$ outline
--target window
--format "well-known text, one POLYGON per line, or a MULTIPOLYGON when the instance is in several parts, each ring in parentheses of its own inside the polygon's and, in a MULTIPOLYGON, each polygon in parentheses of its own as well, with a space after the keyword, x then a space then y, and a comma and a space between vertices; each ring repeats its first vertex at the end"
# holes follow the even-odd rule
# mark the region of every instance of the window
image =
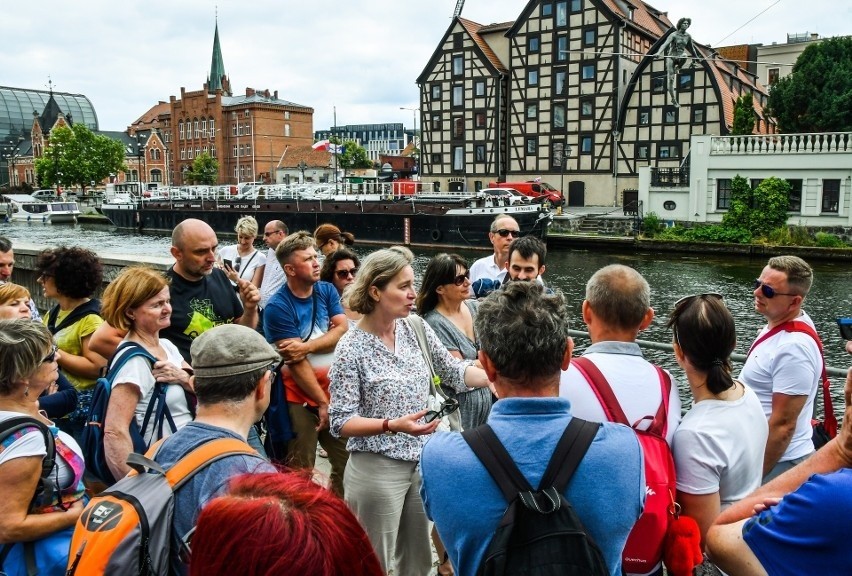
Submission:
POLYGON ((528 53, 538 53, 540 49, 540 37, 537 35, 530 35, 527 40, 527 49, 528 53))
POLYGON ((479 163, 485 162, 485 145, 476 145, 475 150, 475 161, 479 163))
POLYGON ((244 117, 249 118, 250 116, 250 112, 249 110, 245 110, 244 113, 244 117))
POLYGON ((563 169, 563 160, 567 166, 567 163, 569 150, 565 151, 565 142, 558 141, 553 143, 552 169, 563 169))
POLYGON ((212 158, 216 158, 216 150, 215 145, 216 144, 212 143, 210 145, 210 155, 212 158))
POLYGON ((464 97, 463 86, 453 86, 452 93, 452 107, 462 107, 464 102, 464 97))
POLYGON ((749 180, 751 189, 754 190, 762 183, 764 179, 760 178, 753 178, 749 180))
POLYGON ((595 70, 595 65, 593 62, 583 64, 581 70, 581 78, 585 81, 594 80, 596 75, 595 70))
POLYGON ((232 125, 232 136, 237 136, 238 134, 238 126, 236 123, 232 125))
POLYGON ((705 120, 705 107, 702 105, 692 105, 692 113, 691 124, 703 124, 705 120))
POLYGON ((182 140, 184 139, 184 125, 183 121, 180 121, 179 124, 179 139, 182 140))
POLYGON ((679 144, 668 144, 662 143, 658 145, 658 159, 680 158, 679 149, 680 151, 679 144))
POLYGON ((453 117, 453 138, 463 138, 465 130, 464 127, 464 117, 453 117))
POLYGON ((190 147, 187 150, 187 159, 191 159, 190 160, 194 158, 193 149, 194 148, 190 147))
POLYGON ((823 179, 822 202, 822 212, 835 213, 839 212, 839 203, 840 181, 839 179, 823 179))
POLYGON ((433 101, 436 101, 441 99, 441 85, 439 84, 433 84, 431 88, 431 97, 433 101))
POLYGON ((486 127, 487 120, 485 112, 477 112, 475 115, 475 128, 482 128, 486 127))
POLYGON ((677 118, 678 116, 677 111, 677 107, 671 106, 664 107, 663 118, 664 119, 663 123, 669 125, 677 123, 677 118))
POLYGON ((216 138, 215 120, 211 117, 208 121, 209 136, 212 138, 216 138))
POLYGON ((526 140, 526 153, 529 155, 537 155, 537 137, 528 137, 526 140))
POLYGON ((246 135, 250 135, 251 133, 251 124, 247 122, 245 124, 245 133, 246 135))
POLYGON ((583 46, 594 46, 596 42, 596 30, 594 27, 590 27, 583 30, 583 46))
POLYGON ((436 165, 441 163, 441 154, 439 153, 432 153, 431 156, 431 160, 432 164, 436 164, 436 165))
POLYGON ((290 113, 289 111, 285 111, 284 114, 284 118, 285 120, 289 120, 290 118, 290 113))
POLYGON ((552 4, 549 3, 545 3, 541 5, 541 16, 545 17, 552 16, 553 10, 552 4))
POLYGON ((566 71, 562 70, 556 72, 554 76, 554 95, 566 95, 566 71))
POLYGON ((464 146, 454 146, 453 149, 453 162, 452 167, 454 171, 464 171, 464 146))
POLYGON ((566 107, 564 103, 553 104, 553 119, 552 126, 554 130, 559 129, 563 129, 565 126, 565 113, 566 107))
POLYGON ((162 171, 158 169, 153 169, 150 171, 151 181, 154 182, 162 182, 162 171))
POLYGON ((485 80, 477 80, 474 85, 474 95, 479 97, 485 96, 485 80))
POLYGON ((285 124, 284 129, 284 136, 286 137, 290 137, 291 135, 291 125, 289 124, 285 124))
POLYGON ((207 120, 202 118, 201 123, 201 137, 206 139, 207 135, 207 120))
POLYGON ((593 137, 590 135, 581 135, 580 140, 580 154, 592 154, 593 148, 593 137))
POLYGON ((555 60, 558 62, 563 62, 567 60, 568 56, 568 37, 563 35, 557 37, 556 44, 556 49, 555 60))
POLYGON ((779 78, 779 68, 770 68, 766 71, 768 71, 768 85, 771 86, 777 82, 779 78))
POLYGON ((461 55, 453 56, 452 65, 452 70, 453 76, 463 76, 464 72, 464 57, 461 55))
POLYGON ((590 96, 585 98, 581 98, 580 103, 580 116, 586 118, 593 117, 594 113, 594 101, 590 96))
POLYGON ((238 158, 238 151, 239 153, 238 146, 236 145, 233 146, 232 156, 236 158, 237 156, 238 158))
POLYGON ((651 117, 651 107, 643 107, 639 108, 638 115, 638 125, 650 125, 651 117))
POLYGON ((195 151, 195 155, 196 157, 201 155, 201 149, 200 147, 196 147, 195 151))
POLYGON ((678 77, 678 91, 683 92, 691 91, 693 87, 694 79, 694 73, 691 69, 686 71, 681 71, 678 77))
POLYGON ((790 185, 791 188, 788 197, 788 211, 793 212, 800 212, 801 210, 802 189, 803 181, 802 179, 788 179, 787 181, 790 185))
POLYGON ((194 135, 196 139, 202 138, 201 137, 200 124, 198 120, 193 121, 194 127, 194 135))
POLYGON ((431 126, 432 130, 440 130, 441 128, 441 115, 436 113, 432 115, 431 126))
POLYGON ((567 26, 567 2, 564 1, 556 2, 555 26, 567 26))
POLYGON ((572 13, 576 13, 581 11, 582 9, 582 0, 570 0, 570 9, 572 13))
POLYGON ((642 160, 649 160, 649 143, 638 143, 636 149, 636 158, 642 160))
POLYGON ((526 107, 526 117, 529 119, 533 119, 537 118, 538 114, 537 109, 537 103, 528 103, 526 107))
POLYGON ((529 69, 527 73, 527 82, 528 86, 537 86, 539 81, 538 71, 537 67, 533 69, 529 69))
POLYGON ((665 71, 660 73, 655 73, 652 77, 652 93, 663 93, 666 88, 666 75, 665 71))
POLYGON ((731 206, 732 184, 732 179, 717 179, 716 184, 717 199, 716 204, 716 208, 720 210, 728 210, 731 206))
POLYGON ((463 47, 463 39, 464 41, 463 34, 460 32, 453 34, 453 48, 456 49, 462 49, 463 47))
POLYGON ((183 148, 181 148, 181 151, 180 156, 181 160, 185 160, 186 158, 186 150, 183 148))

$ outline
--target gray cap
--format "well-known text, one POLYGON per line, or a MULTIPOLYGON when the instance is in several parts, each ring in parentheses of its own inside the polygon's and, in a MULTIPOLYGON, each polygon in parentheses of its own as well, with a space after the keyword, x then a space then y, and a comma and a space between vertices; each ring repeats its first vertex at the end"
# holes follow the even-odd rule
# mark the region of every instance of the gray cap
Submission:
POLYGON ((233 324, 224 324, 206 331, 194 340, 191 346, 191 364, 196 376, 208 378, 227 377, 248 373, 278 362, 282 359, 276 350, 257 331, 241 325, 233 324))

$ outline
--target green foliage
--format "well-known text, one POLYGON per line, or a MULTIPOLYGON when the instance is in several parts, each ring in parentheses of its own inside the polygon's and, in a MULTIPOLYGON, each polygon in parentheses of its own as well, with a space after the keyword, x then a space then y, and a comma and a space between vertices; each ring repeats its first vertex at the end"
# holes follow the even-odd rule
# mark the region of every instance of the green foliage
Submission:
POLYGON ((790 75, 779 80, 770 91, 768 106, 771 114, 778 120, 781 131, 785 133, 830 132, 852 131, 852 36, 832 38, 813 43, 804 50, 797 60, 790 75))
POLYGON ((209 185, 217 184, 219 171, 219 163, 206 152, 203 152, 194 158, 192 168, 185 173, 185 178, 190 182, 194 184, 209 185))
POLYGON ((806 228, 798 226, 782 226, 768 233, 765 239, 767 244, 781 246, 810 246, 814 245, 814 241, 806 228))
POLYGON ((644 216, 642 223, 642 232, 645 237, 652 238, 658 235, 666 229, 666 225, 655 212, 651 212, 644 216))
POLYGON ((345 170, 360 168, 373 168, 373 163, 369 158, 366 149, 353 140, 341 141, 338 137, 333 137, 328 140, 334 144, 342 144, 344 148, 343 152, 337 155, 337 165, 345 170))
POLYGON ((815 235, 816 245, 820 247, 831 248, 839 248, 846 247, 846 244, 837 236, 833 234, 822 232, 817 232, 815 235))
POLYGON ((100 182, 111 174, 127 170, 124 163, 125 153, 124 144, 103 135, 96 135, 83 124, 76 124, 72 127, 60 126, 52 130, 49 142, 42 156, 35 160, 36 175, 41 186, 50 187, 58 184, 66 186, 79 185, 84 191, 92 181, 100 182))
POLYGON ((731 188, 731 203, 728 212, 723 216, 722 225, 732 228, 749 228, 749 213, 753 203, 752 190, 747 180, 738 175, 733 178, 731 188))
POLYGON ((752 234, 746 229, 738 227, 730 227, 723 225, 713 224, 715 225, 703 225, 690 228, 685 228, 678 226, 665 230, 658 238, 663 239, 674 240, 688 242, 712 242, 735 243, 750 243, 752 240, 752 234))
POLYGON ((749 214, 748 229, 756 236, 765 236, 775 229, 786 224, 788 217, 787 213, 791 186, 787 180, 774 177, 762 181, 758 187, 753 191, 753 206, 749 214))
POLYGON ((748 93, 739 97, 736 101, 734 111, 732 135, 749 135, 753 133, 755 122, 755 114, 752 94, 748 93))

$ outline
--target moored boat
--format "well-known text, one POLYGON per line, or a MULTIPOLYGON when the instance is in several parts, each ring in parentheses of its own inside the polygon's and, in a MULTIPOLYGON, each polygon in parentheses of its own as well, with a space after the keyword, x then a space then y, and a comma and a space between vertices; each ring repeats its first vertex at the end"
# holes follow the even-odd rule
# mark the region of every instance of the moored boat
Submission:
POLYGON ((77 203, 73 201, 61 200, 44 201, 27 194, 2 194, 3 206, 0 210, 5 210, 5 220, 47 223, 72 223, 76 221, 76 217, 81 213, 77 203))
POLYGON ((102 204, 101 211, 117 228, 142 231, 170 232, 181 221, 188 218, 197 218, 209 223, 219 234, 232 234, 236 221, 243 215, 255 216, 261 228, 271 220, 283 220, 290 230, 314 230, 318 225, 328 222, 354 234, 358 243, 375 244, 396 244, 447 249, 491 248, 488 237, 491 222, 497 214, 508 213, 517 220, 522 233, 545 239, 552 216, 548 207, 536 204, 511 204, 503 198, 485 197, 464 193, 401 193, 390 188, 384 193, 347 190, 337 194, 333 185, 319 186, 259 186, 225 189, 217 192, 207 189, 194 195, 192 190, 182 189, 182 194, 148 198, 125 195, 117 195, 102 204))

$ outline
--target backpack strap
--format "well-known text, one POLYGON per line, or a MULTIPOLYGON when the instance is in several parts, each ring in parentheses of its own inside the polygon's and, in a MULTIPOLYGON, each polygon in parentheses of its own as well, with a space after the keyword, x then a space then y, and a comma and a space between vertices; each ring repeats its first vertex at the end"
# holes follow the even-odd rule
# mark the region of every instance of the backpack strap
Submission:
POLYGON ((430 374, 433 384, 436 375, 433 364, 431 350, 428 344, 422 317, 414 315, 410 315, 405 319, 414 333, 419 347, 430 374))
POLYGON ((47 325, 50 332, 54 334, 71 325, 80 319, 93 314, 100 315, 101 304, 100 300, 93 298, 81 304, 71 311, 62 321, 57 327, 56 320, 60 311, 57 303, 49 312, 47 317, 48 321, 47 325))
POLYGON ((586 421, 573 416, 557 445, 542 479, 539 490, 553 486, 561 495, 565 490, 573 475, 595 438, 602 424, 586 421))
POLYGON ((258 456, 257 452, 244 441, 233 438, 218 438, 205 443, 184 456, 169 469, 165 473, 166 479, 175 491, 194 476, 198 472, 207 466, 219 460, 228 456, 241 454, 258 456))
POLYGON ((137 356, 141 356, 148 360, 152 365, 158 360, 150 352, 141 345, 135 342, 127 341, 119 345, 116 349, 106 368, 106 377, 109 381, 111 389, 113 379, 120 369, 131 359, 137 356), (120 354, 126 350, 127 352, 120 354))
POLYGON ((42 433, 45 442, 46 454, 42 461, 40 478, 31 503, 31 506, 40 495, 44 494, 51 499, 54 491, 58 489, 51 477, 55 465, 56 453, 55 438, 47 425, 34 417, 26 416, 20 416, 7 419, 0 423, 0 442, 15 433, 27 428, 36 428, 42 433))
POLYGON ((533 489, 516 465, 494 432, 490 425, 484 424, 478 427, 462 431, 462 436, 480 461, 497 484, 506 500, 511 503, 521 492, 531 492, 533 489))

